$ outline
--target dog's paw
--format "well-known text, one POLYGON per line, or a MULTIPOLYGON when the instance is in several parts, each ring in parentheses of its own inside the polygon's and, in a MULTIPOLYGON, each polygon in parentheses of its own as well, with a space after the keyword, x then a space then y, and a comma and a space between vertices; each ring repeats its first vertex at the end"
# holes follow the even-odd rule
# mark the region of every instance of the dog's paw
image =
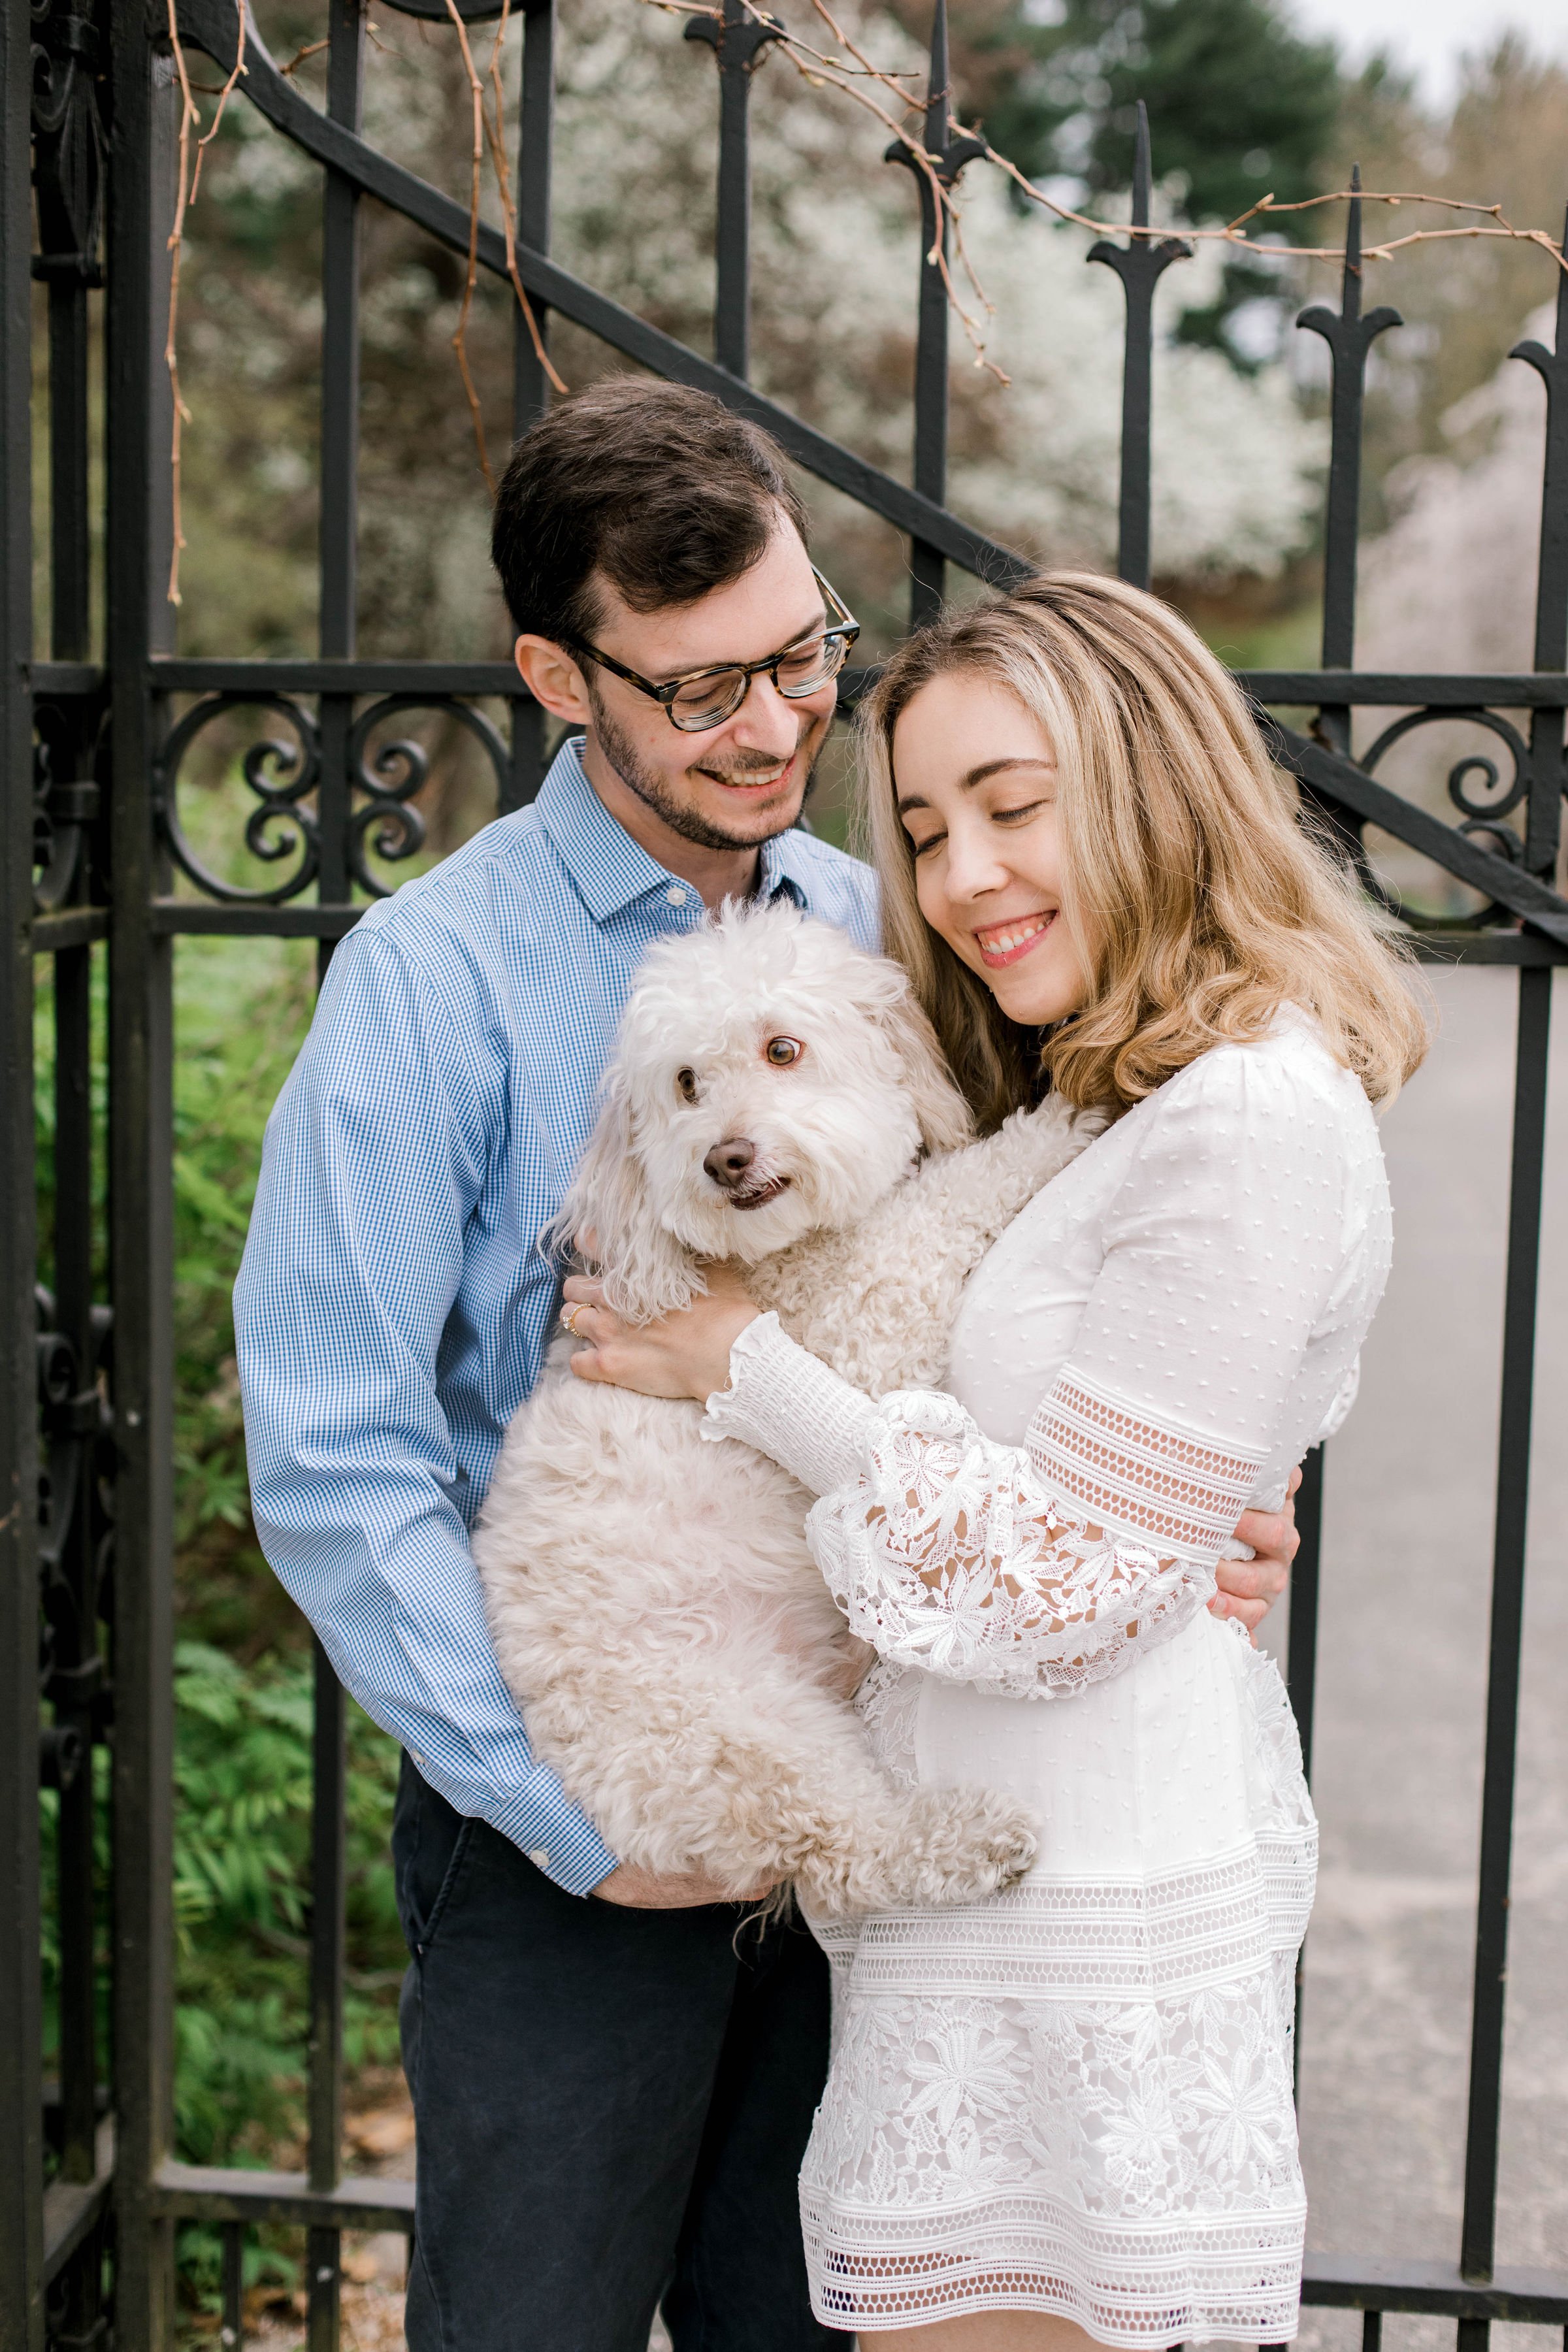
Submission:
POLYGON ((1038 1851, 1038 1832, 1031 1817, 1011 1800, 984 1790, 966 1788, 925 1793, 936 1817, 925 1842, 917 1902, 942 1907, 981 1901, 1016 1884, 1026 1874, 1038 1851))
POLYGON ((982 1901, 1015 1884, 1028 1872, 1038 1848, 1033 1820, 1011 1801, 982 1789, 915 1791, 876 1837, 834 1855, 812 1854, 801 1870, 798 1879, 807 1912, 823 1917, 837 1917, 891 1910, 951 1906, 982 1901))
POLYGON ((982 1900, 1021 1881, 1032 1867, 1040 1845, 1035 1822, 1022 1808, 1002 1799, 987 1797, 983 1818, 967 1825, 952 1868, 946 1890, 932 1898, 939 1903, 964 1903, 982 1900))

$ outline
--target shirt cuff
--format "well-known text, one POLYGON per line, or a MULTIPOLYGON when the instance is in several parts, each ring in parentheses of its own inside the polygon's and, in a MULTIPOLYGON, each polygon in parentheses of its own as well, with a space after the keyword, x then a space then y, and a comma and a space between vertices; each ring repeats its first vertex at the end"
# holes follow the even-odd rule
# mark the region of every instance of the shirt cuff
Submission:
POLYGON ((411 1759, 423 1778, 461 1812, 485 1820, 565 1892, 585 1897, 619 1864, 589 1820, 569 1802, 552 1773, 540 1769, 523 1787, 504 1792, 454 1787, 423 1753, 409 1749, 411 1759))
POLYGON ((877 1404, 784 1333, 774 1312, 760 1315, 741 1332, 731 1349, 729 1387, 708 1397, 701 1434, 704 1439, 737 1438, 774 1459, 816 1496, 824 1496, 856 1481, 862 1472, 865 1444, 877 1404))

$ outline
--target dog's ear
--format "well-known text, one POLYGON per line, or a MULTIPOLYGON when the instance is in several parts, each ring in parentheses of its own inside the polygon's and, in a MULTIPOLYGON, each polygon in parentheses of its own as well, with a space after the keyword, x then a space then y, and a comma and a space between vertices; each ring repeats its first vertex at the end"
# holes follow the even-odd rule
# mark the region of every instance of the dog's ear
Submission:
POLYGON ((957 1149, 974 1139, 972 1112, 950 1072, 930 1020, 905 987, 880 1014, 882 1027, 893 1041, 904 1068, 926 1150, 940 1151, 957 1149))
POLYGON ((658 1222, 632 1133, 628 1089, 624 1074, 613 1067, 608 1074, 599 1116, 562 1206, 543 1236, 547 1245, 587 1241, 602 1275, 607 1304, 629 1322, 645 1323, 689 1306, 706 1286, 686 1251, 658 1222))

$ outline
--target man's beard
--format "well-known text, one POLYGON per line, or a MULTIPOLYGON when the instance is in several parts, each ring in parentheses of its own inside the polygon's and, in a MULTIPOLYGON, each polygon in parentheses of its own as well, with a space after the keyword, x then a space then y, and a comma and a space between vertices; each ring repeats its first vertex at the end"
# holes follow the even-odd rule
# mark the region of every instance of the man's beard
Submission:
MULTIPOLYGON (((675 797, 663 779, 640 762, 637 751, 610 715, 597 693, 590 686, 589 694, 599 748, 620 781, 680 837, 705 849, 722 852, 752 850, 795 824, 795 816, 780 821, 773 833, 756 836, 739 836, 724 831, 675 797)), ((809 791, 815 759, 806 778, 805 791, 809 791)), ((744 778, 744 768, 735 770, 736 778, 744 778)))

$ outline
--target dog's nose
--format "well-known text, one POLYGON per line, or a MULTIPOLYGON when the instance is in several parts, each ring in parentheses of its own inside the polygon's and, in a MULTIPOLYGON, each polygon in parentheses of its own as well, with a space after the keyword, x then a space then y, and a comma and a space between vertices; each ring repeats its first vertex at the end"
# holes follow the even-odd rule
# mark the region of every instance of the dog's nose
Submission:
POLYGON ((703 1160, 704 1170, 713 1181, 724 1190, 735 1190, 757 1157, 756 1145, 747 1138, 730 1138, 717 1144, 709 1150, 703 1160))

